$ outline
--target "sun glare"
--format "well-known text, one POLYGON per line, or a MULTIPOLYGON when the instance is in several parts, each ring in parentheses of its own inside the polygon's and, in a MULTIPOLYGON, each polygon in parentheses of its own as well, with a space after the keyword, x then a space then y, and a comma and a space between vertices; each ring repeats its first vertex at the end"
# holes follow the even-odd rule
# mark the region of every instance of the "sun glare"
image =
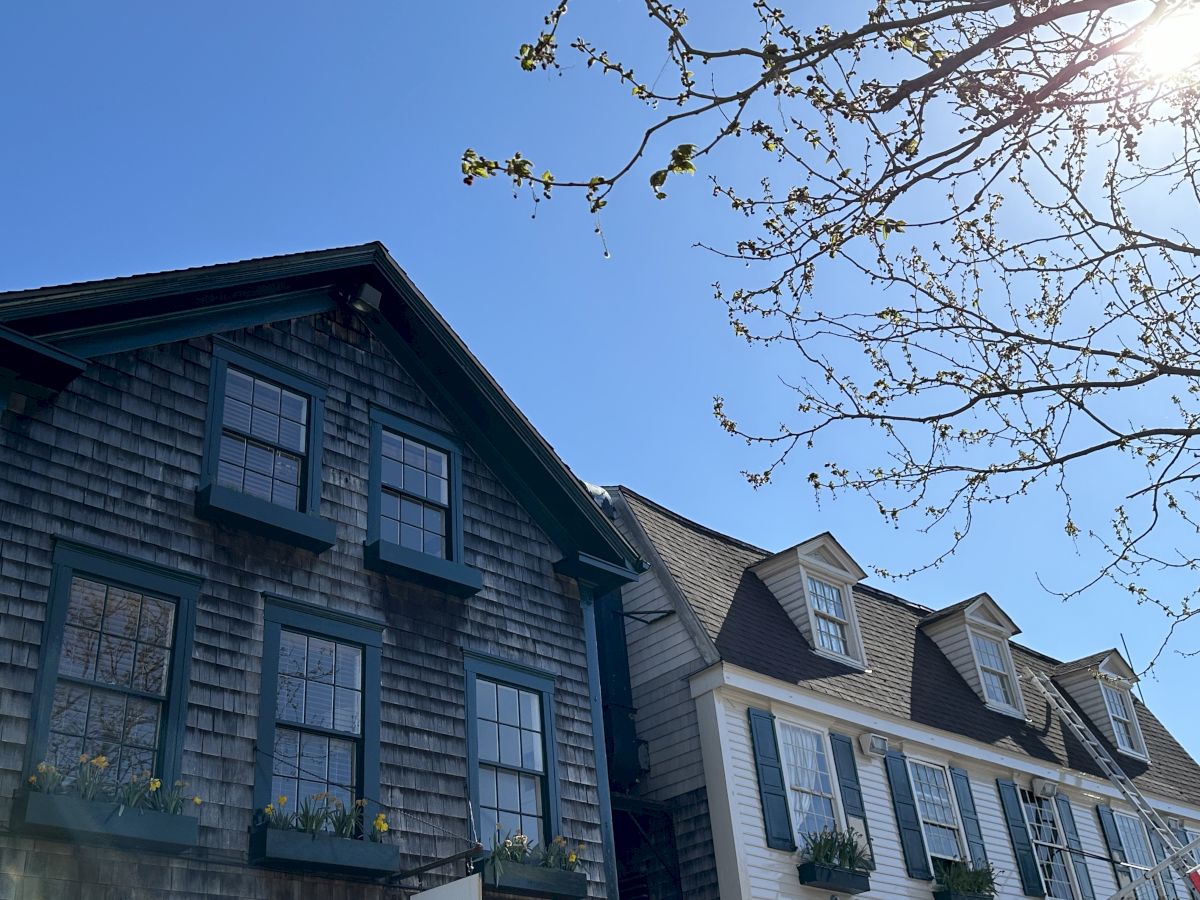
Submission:
POLYGON ((1164 79, 1177 76, 1200 62, 1200 8, 1193 6, 1166 17, 1142 38, 1138 50, 1143 67, 1155 77, 1164 79))

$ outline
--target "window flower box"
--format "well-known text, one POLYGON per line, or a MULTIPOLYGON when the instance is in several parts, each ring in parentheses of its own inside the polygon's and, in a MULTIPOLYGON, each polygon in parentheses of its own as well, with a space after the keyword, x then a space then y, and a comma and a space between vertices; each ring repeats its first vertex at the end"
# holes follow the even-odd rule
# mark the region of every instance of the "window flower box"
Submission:
POLYGON ((870 890, 869 873, 830 866, 809 861, 798 865, 799 882, 804 885, 834 892, 855 895, 870 890))
POLYGON ((994 900, 994 894, 990 894, 970 892, 971 893, 948 889, 933 890, 933 896, 934 900, 994 900))
POLYGON ((250 863, 266 867, 377 876, 393 874, 399 871, 399 848, 395 844, 340 837, 325 833, 313 834, 301 831, 268 827, 263 823, 251 829, 249 852, 250 863))
POLYGON ((198 834, 198 820, 193 816, 142 809, 132 809, 110 801, 86 800, 79 797, 22 790, 14 797, 13 826, 28 834, 86 842, 110 843, 123 847, 135 847, 178 852, 195 846, 198 834))
POLYGON ((585 873, 514 862, 505 862, 499 867, 489 861, 483 867, 485 885, 507 893, 524 897, 549 898, 585 898, 588 893, 588 881, 585 873))

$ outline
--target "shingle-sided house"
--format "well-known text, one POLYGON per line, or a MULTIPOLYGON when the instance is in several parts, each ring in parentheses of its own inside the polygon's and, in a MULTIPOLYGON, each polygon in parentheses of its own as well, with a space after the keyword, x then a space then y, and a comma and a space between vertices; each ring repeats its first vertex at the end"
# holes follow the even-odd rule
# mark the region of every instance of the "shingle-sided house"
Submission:
MULTIPOLYGON (((1018 626, 986 593, 937 611, 863 584, 864 570, 828 532, 775 554, 705 528, 625 488, 608 488, 600 501, 652 569, 620 591, 627 634, 633 720, 642 746, 635 779, 613 797, 614 809, 656 810, 667 816, 674 833, 674 853, 637 886, 642 898, 826 900, 840 890, 802 884, 797 852, 809 834, 851 830, 862 837, 873 861, 866 898, 930 900, 938 876, 952 860, 996 867, 1000 898, 1047 897, 1056 900, 1104 900, 1162 859, 1164 841, 1139 818, 1026 675, 1043 672, 1180 839, 1200 834, 1200 767, 1130 690, 1137 677, 1115 649, 1065 663, 1013 641, 1018 626)), ((1188 888, 1172 873, 1139 893, 1140 900, 1189 898, 1188 888)), ((617 831, 621 858, 636 856, 638 835, 617 831)), ((612 772, 634 763, 613 757, 612 772)))
MULTIPOLYGON (((640 560, 576 479, 379 244, 0 294, 0 825, 0 898, 191 898, 400 897, 462 877, 475 843, 520 830, 543 843, 563 834, 579 852, 586 879, 558 880, 561 895, 616 895, 593 598, 635 575, 640 560), (347 830, 383 837, 377 841, 267 827, 265 810, 286 818, 313 796, 363 821, 347 830)), ((507 894, 532 897, 511 866, 507 894)))

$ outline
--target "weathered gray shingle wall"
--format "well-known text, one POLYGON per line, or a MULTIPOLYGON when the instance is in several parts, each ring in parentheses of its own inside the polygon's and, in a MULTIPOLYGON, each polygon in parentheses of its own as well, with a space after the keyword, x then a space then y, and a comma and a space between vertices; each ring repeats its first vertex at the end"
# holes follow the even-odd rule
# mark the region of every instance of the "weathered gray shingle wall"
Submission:
MULTIPOLYGON (((183 765, 185 776, 206 801, 201 810, 201 846, 214 857, 244 858, 251 809, 262 639, 262 591, 386 621, 382 670, 381 802, 393 810, 407 810, 430 824, 395 817, 406 865, 462 850, 464 844, 439 830, 468 835, 462 650, 471 649, 517 660, 555 674, 563 831, 583 842, 594 895, 601 895, 600 837, 581 619, 572 586, 553 575, 552 563, 559 555, 540 528, 468 447, 463 459, 465 562, 483 571, 483 592, 463 602, 363 570, 361 546, 366 534, 370 403, 434 427, 451 430, 418 387, 348 312, 225 335, 237 344, 328 385, 321 513, 337 522, 338 543, 320 556, 197 519, 192 508, 200 471, 212 342, 206 338, 102 358, 54 400, 3 413, 0 431, 0 821, 7 819, 9 799, 19 784, 51 568, 52 537, 62 536, 199 575, 204 579, 198 603, 183 765)), ((0 871, 9 871, 10 851, 0 852, 0 871)))

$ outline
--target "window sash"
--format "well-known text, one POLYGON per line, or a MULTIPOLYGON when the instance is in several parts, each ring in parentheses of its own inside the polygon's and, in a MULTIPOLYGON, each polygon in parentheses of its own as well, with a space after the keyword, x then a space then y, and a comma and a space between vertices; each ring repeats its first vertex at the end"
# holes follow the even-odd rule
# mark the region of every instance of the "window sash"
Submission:
MULTIPOLYGON (((1124 865, 1134 879, 1141 877, 1158 863, 1151 846, 1149 837, 1142 821, 1137 817, 1124 812, 1114 811, 1114 819, 1120 837, 1125 858, 1124 865)), ((1145 885, 1136 892, 1137 900, 1158 900, 1162 897, 1183 900, 1186 895, 1181 897, 1173 880, 1166 880, 1156 874, 1152 884, 1145 885)))
POLYGON ((1135 754, 1142 754, 1144 750, 1132 708, 1132 702, 1127 692, 1120 690, 1105 682, 1100 682, 1118 747, 1135 754))
POLYGON ((826 735, 822 732, 789 723, 779 722, 779 733, 786 779, 792 796, 793 824, 799 844, 803 845, 805 836, 826 829, 838 829, 840 820, 826 735))
POLYGON ((913 789, 931 863, 935 859, 944 859, 964 860, 962 833, 958 818, 956 799, 946 770, 938 765, 909 760, 913 789), (952 852, 945 844, 951 840, 955 847, 952 852))
POLYGON ((1035 797, 1030 791, 1022 789, 1020 793, 1027 829, 1037 858, 1039 873, 1048 900, 1078 900, 1078 893, 1075 881, 1072 860, 1053 799, 1035 797))
POLYGON ((990 702, 1017 709, 1017 694, 1009 660, 1000 641, 988 635, 971 630, 971 642, 985 695, 990 702))

